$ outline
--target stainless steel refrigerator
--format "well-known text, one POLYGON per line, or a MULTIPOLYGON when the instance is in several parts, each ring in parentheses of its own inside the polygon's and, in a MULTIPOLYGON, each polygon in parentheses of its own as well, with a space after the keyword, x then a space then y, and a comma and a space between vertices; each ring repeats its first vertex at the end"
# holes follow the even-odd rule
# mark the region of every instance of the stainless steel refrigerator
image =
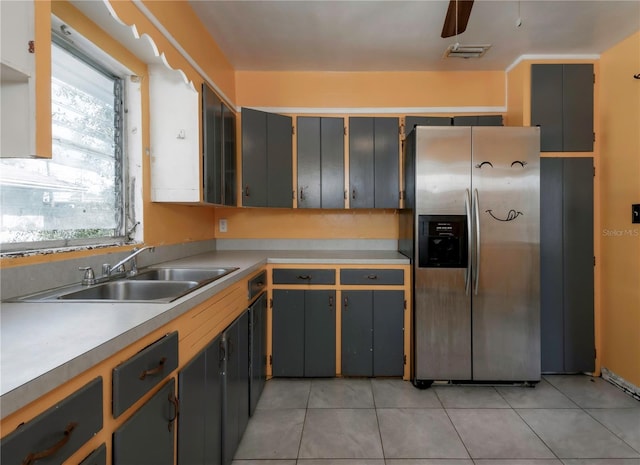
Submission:
POLYGON ((413 267, 414 340, 413 375, 416 385, 428 386, 434 380, 457 381, 499 381, 535 382, 540 380, 539 176, 539 128, 503 127, 417 127, 408 137, 405 144, 405 208, 401 211, 399 250, 412 259, 413 267))

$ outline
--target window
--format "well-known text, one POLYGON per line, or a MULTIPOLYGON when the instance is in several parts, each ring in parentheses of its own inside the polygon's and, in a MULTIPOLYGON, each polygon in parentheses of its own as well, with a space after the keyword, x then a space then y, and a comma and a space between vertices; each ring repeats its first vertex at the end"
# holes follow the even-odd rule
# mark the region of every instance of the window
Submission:
POLYGON ((0 191, 1 223, 0 240, 3 252, 92 244, 116 243, 124 241, 127 209, 125 192, 126 164, 123 159, 123 81, 80 52, 72 49, 54 36, 52 48, 52 110, 53 156, 51 160, 35 159, 2 159, 0 167, 0 191))

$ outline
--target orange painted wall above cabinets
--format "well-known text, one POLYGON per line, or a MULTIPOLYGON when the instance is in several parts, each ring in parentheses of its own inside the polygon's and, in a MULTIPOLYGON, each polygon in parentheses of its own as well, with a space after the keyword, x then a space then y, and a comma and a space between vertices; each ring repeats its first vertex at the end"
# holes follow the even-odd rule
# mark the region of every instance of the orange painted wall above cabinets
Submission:
POLYGON ((350 108, 421 107, 500 107, 505 105, 505 86, 504 71, 452 72, 348 72, 236 71, 236 102, 237 106, 260 107, 350 108))
POLYGON ((640 203, 640 82, 632 77, 640 71, 640 31, 602 54, 600 62, 600 126, 601 134, 600 175, 601 229, 597 231, 601 245, 601 294, 602 316, 601 328, 602 336, 602 365, 636 386, 640 386, 640 267, 640 224, 631 224, 631 204, 640 203))

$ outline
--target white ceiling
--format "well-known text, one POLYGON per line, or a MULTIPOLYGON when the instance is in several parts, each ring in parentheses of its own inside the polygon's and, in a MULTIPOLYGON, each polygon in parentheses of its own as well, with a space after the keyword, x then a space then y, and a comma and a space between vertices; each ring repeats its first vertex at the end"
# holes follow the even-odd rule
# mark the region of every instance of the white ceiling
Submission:
POLYGON ((455 38, 442 39, 440 35, 449 0, 406 1, 402 0, 364 1, 309 0, 293 1, 276 0, 242 1, 221 1, 189 0, 191 5, 236 70, 390 71, 457 70, 504 70, 522 55, 590 55, 599 54, 640 29, 640 0, 561 1, 553 0, 522 1, 504 0, 475 0, 467 30, 455 38), (456 42, 463 44, 493 44, 485 56, 478 59, 442 59, 446 46, 456 42), (522 23, 519 28, 516 24, 519 17, 522 23))

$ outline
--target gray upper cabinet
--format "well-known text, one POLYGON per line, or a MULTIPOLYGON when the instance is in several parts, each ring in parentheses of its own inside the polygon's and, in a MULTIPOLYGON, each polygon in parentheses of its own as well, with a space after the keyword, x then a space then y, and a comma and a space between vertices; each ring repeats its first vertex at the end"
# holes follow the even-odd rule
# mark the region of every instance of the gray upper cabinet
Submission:
POLYGON ((501 115, 480 115, 476 116, 457 116, 453 118, 453 126, 503 126, 503 119, 501 115))
POLYGON ((399 119, 387 117, 349 117, 349 191, 351 208, 399 208, 399 119))
POLYGON ((203 82, 202 89, 202 119, 203 137, 204 201, 208 203, 233 206, 236 204, 236 186, 235 175, 236 171, 235 152, 235 113, 227 107, 207 84, 203 82))
POLYGON ((243 205, 257 207, 292 207, 293 203, 292 160, 292 119, 287 116, 269 113, 251 109, 242 108, 242 141, 243 205))
POLYGON ((344 208, 344 119, 329 117, 297 117, 298 208, 344 208))
POLYGON ((450 117, 419 116, 406 116, 405 119, 404 133, 406 137, 416 126, 452 126, 452 118, 450 117))
POLYGON ((574 151, 585 152, 593 152, 593 98, 594 76, 592 64, 532 64, 531 69, 531 126, 541 126, 541 151, 570 152, 574 151))

